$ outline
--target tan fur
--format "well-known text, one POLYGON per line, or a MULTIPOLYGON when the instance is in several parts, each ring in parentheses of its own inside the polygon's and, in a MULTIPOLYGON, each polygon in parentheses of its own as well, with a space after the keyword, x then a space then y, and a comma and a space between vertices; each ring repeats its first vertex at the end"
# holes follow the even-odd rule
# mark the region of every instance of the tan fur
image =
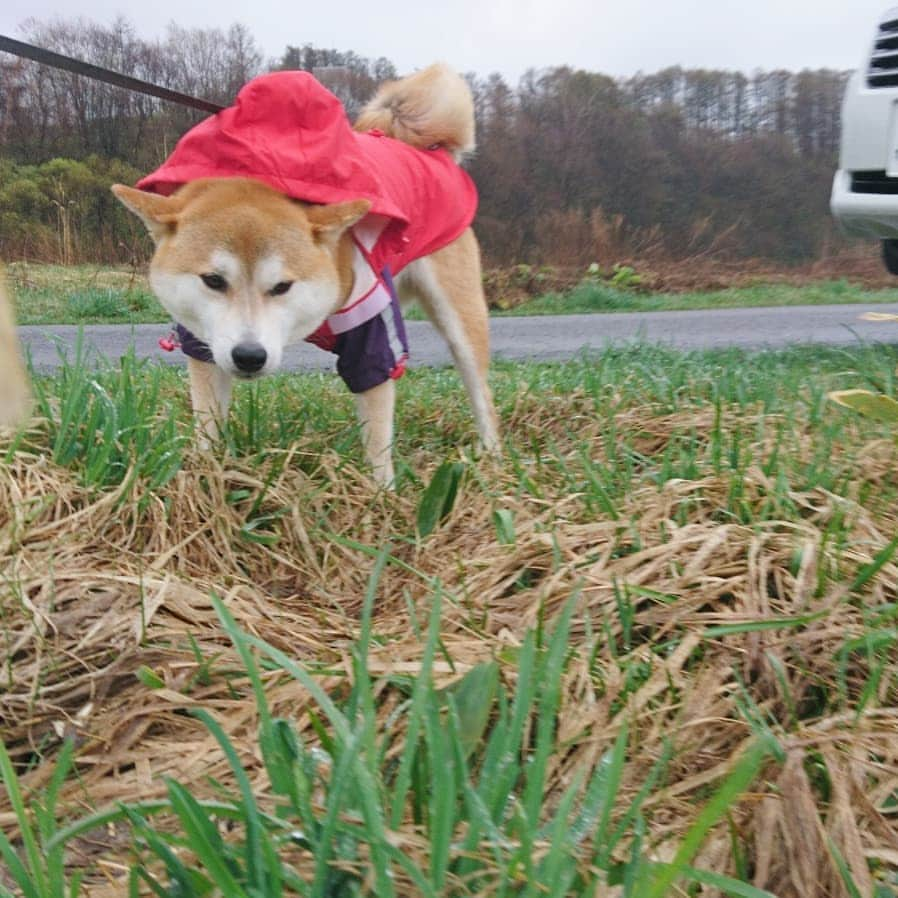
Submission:
MULTIPOLYGON (((486 450, 497 451, 499 446, 498 425, 487 379, 489 363, 489 333, 487 308, 482 286, 480 250, 472 230, 468 229, 456 240, 426 259, 418 260, 404 271, 397 283, 401 297, 418 301, 433 324, 447 341, 470 397, 481 440, 486 450)), ((459 158, 475 150, 475 123, 473 99, 465 80, 446 65, 438 63, 405 78, 381 86, 373 100, 363 109, 354 126, 359 131, 378 129, 388 135, 421 148, 440 145, 459 158)))
POLYGON ((5 287, 5 279, 0 269, 0 385, 0 426, 17 426, 26 416, 30 408, 31 399, 29 382, 20 352, 11 303, 5 287))
POLYGON ((392 460, 393 428, 396 389, 394 380, 389 379, 383 383, 355 396, 357 411, 362 431, 362 439, 368 462, 371 466, 374 477, 381 484, 392 485, 394 478, 394 472, 392 460))
POLYGON ((214 363, 206 362, 187 356, 187 364, 189 377, 192 409, 199 427, 201 448, 209 448, 218 436, 224 415, 230 403, 231 393, 231 379, 214 363))
POLYGON ((448 344, 468 392, 481 440, 486 450, 494 452, 499 448, 498 424, 488 383, 489 351, 489 320, 482 284, 479 247, 472 230, 468 229, 453 242, 430 256, 412 263, 399 277, 397 284, 401 298, 416 300, 448 344))
POLYGON ((448 66, 438 63, 400 80, 385 83, 361 112, 355 124, 356 130, 363 131, 378 129, 390 136, 420 148, 442 146, 459 159, 475 150, 475 120, 473 100, 467 83, 448 66))
MULTIPOLYGON (((352 247, 349 230, 371 207, 366 200, 314 207, 291 199, 258 182, 238 178, 198 180, 185 186, 168 198, 117 185, 112 188, 118 198, 144 221, 157 246, 150 270, 151 283, 170 312, 189 328, 192 313, 212 315, 210 330, 217 330, 222 319, 234 318, 259 346, 264 323, 280 312, 270 289, 272 279, 305 284, 305 293, 295 298, 299 316, 308 305, 318 317, 306 323, 306 336, 344 303, 353 290, 352 247), (214 294, 200 286, 210 273, 226 277, 226 289, 217 287, 214 294)), ((470 228, 449 246, 408 266, 396 282, 401 298, 416 297, 450 347, 470 397, 481 441, 489 451, 499 448, 498 428, 487 379, 489 360, 488 315, 481 282, 479 246, 470 228)), ((354 126, 361 131, 375 128, 420 148, 440 145, 459 156, 474 149, 473 99, 464 80, 445 66, 435 65, 409 77, 383 86, 354 126)), ((356 396, 366 454, 378 482, 388 486, 394 481, 391 454, 395 385, 392 380, 356 396)), ((211 343, 217 364, 188 360, 192 401, 204 442, 214 439, 229 405, 232 372, 219 367, 226 356, 211 343)), ((247 339, 242 332, 230 335, 236 340, 247 339)))
MULTIPOLYGON (((112 186, 113 193, 146 224, 157 245, 152 265, 166 270, 200 273, 201 264, 215 248, 224 245, 251 268, 274 247, 283 252, 288 263, 284 279, 302 280, 321 275, 321 267, 333 262, 328 253, 312 252, 322 245, 332 249, 349 226, 365 215, 371 206, 367 200, 324 206, 314 206, 293 201, 263 183, 251 179, 234 178, 230 179, 202 179, 189 183, 171 196, 165 197, 121 185, 112 186), (242 211, 235 217, 235 207, 242 211)), ((341 280, 345 280, 345 266, 352 243, 346 238, 339 254, 342 269, 341 280)))

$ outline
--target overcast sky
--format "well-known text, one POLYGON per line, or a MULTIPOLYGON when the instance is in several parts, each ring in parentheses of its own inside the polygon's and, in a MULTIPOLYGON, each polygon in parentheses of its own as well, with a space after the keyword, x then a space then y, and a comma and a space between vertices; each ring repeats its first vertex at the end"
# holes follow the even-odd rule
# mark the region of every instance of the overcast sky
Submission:
POLYGON ((344 0, 310 3, 295 0, 77 0, 1 0, 0 33, 17 37, 19 24, 29 15, 41 19, 86 17, 106 24, 120 13, 130 20, 143 38, 161 37, 169 21, 188 27, 224 27, 238 21, 247 25, 268 57, 278 56, 288 43, 351 50, 368 57, 386 56, 404 73, 440 58, 459 69, 484 75, 498 70, 514 82, 529 67, 540 68, 564 64, 618 76, 654 71, 669 65, 744 70, 779 68, 856 68, 867 52, 874 27, 888 3, 877 0, 663 0, 462 0, 399 2, 388 0, 344 0))

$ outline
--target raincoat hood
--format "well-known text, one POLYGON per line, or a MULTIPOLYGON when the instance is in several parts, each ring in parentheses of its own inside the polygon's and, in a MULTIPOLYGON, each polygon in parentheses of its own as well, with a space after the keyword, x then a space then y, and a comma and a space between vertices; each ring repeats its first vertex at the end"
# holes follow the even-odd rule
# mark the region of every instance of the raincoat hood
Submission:
POLYGON ((166 195, 189 181, 211 177, 244 177, 256 179, 291 197, 314 203, 336 203, 364 198, 371 202, 371 214, 388 219, 370 253, 376 268, 388 265, 395 275, 407 264, 452 242, 469 226, 476 212, 477 194, 472 180, 443 148, 420 150, 376 132, 360 133, 353 131, 341 102, 309 73, 288 70, 254 78, 239 92, 234 105, 202 121, 184 135, 163 165, 137 183, 138 188, 166 195))

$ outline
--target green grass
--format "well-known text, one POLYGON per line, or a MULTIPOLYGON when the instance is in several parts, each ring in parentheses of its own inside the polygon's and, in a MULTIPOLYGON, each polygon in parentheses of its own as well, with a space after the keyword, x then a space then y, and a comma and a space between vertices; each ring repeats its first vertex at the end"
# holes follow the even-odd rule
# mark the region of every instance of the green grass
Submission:
MULTIPOLYGON (((16 842, 0 837, 0 855, 8 866, 0 895, 46 898, 79 895, 79 874, 64 864, 65 850, 83 835, 118 822, 133 838, 131 885, 161 896, 355 896, 368 895, 585 897, 615 886, 624 898, 693 894, 703 885, 746 898, 770 898, 752 885, 743 834, 729 815, 746 790, 757 796, 776 778, 786 742, 796 751, 818 718, 827 713, 842 722, 824 738, 851 740, 851 719, 871 703, 895 699, 895 601, 870 587, 897 550, 894 541, 857 569, 840 568, 853 549, 848 519, 864 507, 887 515, 897 499, 895 478, 872 482, 859 473, 872 440, 891 440, 891 431, 828 405, 827 391, 861 385, 895 396, 897 352, 889 347, 750 353, 737 350, 687 353, 633 344, 559 365, 497 363, 492 376, 496 402, 508 438, 502 475, 495 480, 457 450, 471 441, 470 415, 454 370, 413 370, 398 383, 398 501, 410 501, 415 513, 368 546, 339 531, 324 511, 303 519, 323 547, 369 565, 344 666, 293 656, 239 626, 226 601, 214 599, 215 613, 240 662, 227 670, 229 702, 252 701, 259 712, 255 751, 236 745, 216 716, 201 707, 194 712, 227 760, 228 781, 214 782, 215 800, 195 795, 196 785, 167 779, 165 798, 75 812, 59 808, 58 794, 75 761, 71 746, 57 753, 48 786, 26 795, 6 751, 0 750, 0 778, 20 828, 16 842), (703 630, 693 664, 722 640, 774 630, 796 633, 864 597, 863 626, 846 632, 827 662, 836 672, 831 683, 793 653, 758 688, 741 680, 751 639, 732 652, 740 722, 750 739, 725 774, 704 785, 695 815, 661 864, 654 855, 653 814, 680 762, 671 737, 648 759, 628 723, 629 705, 659 660, 674 654, 689 629, 667 628, 664 616, 640 617, 640 603, 663 609, 690 598, 654 592, 650 583, 616 583, 613 608, 598 621, 582 613, 578 587, 553 610, 540 604, 537 621, 476 660, 449 687, 436 685, 435 665, 458 663, 442 630, 446 613, 472 602, 466 628, 478 630, 477 594, 414 569, 411 548, 442 536, 462 491, 492 510, 486 521, 507 554, 536 526, 549 543, 561 528, 616 522, 615 555, 639 552, 637 525, 624 511, 635 495, 661 496, 686 480, 700 487, 658 519, 662 528, 689 527, 693 503, 713 503, 720 522, 741 531, 799 532, 818 512, 805 497, 835 496, 821 550, 836 545, 840 565, 822 566, 810 603, 830 589, 838 599, 805 610, 703 630), (579 733, 558 734, 571 680, 585 681, 604 697, 606 669, 622 684, 610 713, 621 729, 608 747, 569 777, 557 776, 579 733), (372 655, 385 641, 376 613, 386 578, 398 569, 427 584, 403 627, 414 632, 420 649, 416 671, 372 675, 372 655), (711 873, 696 861, 712 830, 729 822, 737 877, 711 873), (290 680, 310 699, 301 712, 278 717, 270 710, 270 689, 290 680), (558 521, 526 521, 525 510, 557 507, 558 521), (761 506, 745 494, 749 479, 763 483, 761 506), (264 769, 264 790, 251 781, 256 757, 264 769), (623 786, 634 765, 640 772, 636 786, 623 786), (819 686, 800 700, 789 690, 819 686), (786 697, 777 712, 777 682, 786 697), (298 714, 313 722, 301 732, 298 714)), ((191 450, 184 372, 127 358, 96 373, 75 360, 56 377, 35 379, 39 422, 10 442, 6 462, 32 457, 37 473, 53 465, 74 475, 92 498, 113 510, 96 541, 114 546, 118 508, 126 528, 138 529, 145 510, 212 488, 191 450)), ((360 461, 352 399, 332 375, 283 376, 239 387, 221 453, 235 479, 226 501, 251 506, 233 545, 253 544, 239 559, 277 557, 293 517, 333 485, 321 457, 360 461), (308 474, 307 495, 274 509, 265 495, 286 463, 308 474)), ((524 598, 537 571, 526 558, 508 589, 524 598)), ((167 686, 154 670, 135 673, 148 692, 167 686)), ((798 539, 790 577, 803 566, 798 539)), ((28 542, 25 514, 14 537, 28 542)), ((586 568, 596 561, 587 552, 573 563, 586 568)), ((895 897, 883 876, 882 898, 895 897)), ((41 516, 33 497, 27 515, 41 516)))
MULTIPOLYGON (((7 268, 14 289, 18 324, 126 324, 167 322, 171 319, 149 290, 144 275, 131 270, 92 266, 69 267, 14 263, 7 268)), ((798 286, 767 284, 713 291, 676 294, 646 294, 619 288, 607 283, 586 281, 566 293, 545 295, 508 310, 491 312, 497 316, 548 315, 613 312, 639 312, 727 308, 855 303, 898 303, 898 289, 872 290, 859 287, 846 281, 830 281, 798 286)), ((413 306, 406 314, 410 320, 421 320, 424 314, 413 306)))
MULTIPOLYGON (((372 636, 372 612, 379 579, 391 557, 381 550, 366 593, 360 635, 352 651, 354 677, 350 694, 336 702, 307 668, 265 642, 242 631, 219 598, 213 601, 223 626, 240 654, 260 712, 258 743, 276 810, 262 808, 233 744, 213 716, 201 708, 194 713, 214 735, 229 763, 238 788, 219 802, 201 802, 175 780, 168 781, 168 800, 119 805, 62 826, 55 813, 56 793, 71 764, 72 744, 68 741, 56 765, 52 783, 34 803, 37 821, 33 824, 9 759, 0 742, 0 774, 13 803, 26 849, 24 862, 0 833, 0 854, 8 861, 10 877, 26 898, 62 898, 79 894, 80 874, 66 875, 63 850, 78 837, 115 822, 130 822, 137 847, 129 883, 149 886, 156 895, 200 898, 213 892, 229 898, 374 894, 381 898, 399 895, 397 879, 412 886, 415 896, 491 893, 500 896, 587 896, 603 884, 623 884, 626 898, 662 898, 674 882, 708 883, 726 895, 772 898, 769 892, 689 866, 709 830, 779 748, 762 734, 708 801, 671 863, 651 861, 636 848, 625 861, 614 859, 618 848, 631 834, 629 827, 611 823, 613 809, 631 822, 642 819, 643 805, 670 758, 656 764, 645 787, 629 799, 619 794, 621 768, 632 749, 625 727, 601 762, 569 785, 552 811, 545 812, 545 796, 575 600, 571 600, 551 631, 530 631, 520 649, 516 687, 510 692, 500 685, 498 666, 492 661, 474 667, 450 689, 434 689, 430 667, 439 650, 441 595, 434 594, 418 678, 405 684, 407 737, 400 757, 387 757, 395 734, 382 731, 367 665, 372 636), (258 658, 269 672, 281 671, 308 689, 329 735, 321 748, 310 752, 289 721, 271 716, 258 658), (426 851, 402 849, 395 837, 409 801, 419 809, 426 851), (178 827, 155 828, 154 820, 166 814, 178 827), (353 868, 365 866, 369 892, 353 868), (180 856, 186 848, 196 860, 187 865, 180 856), (305 855, 311 876, 298 872, 305 855), (222 823, 237 837, 223 839, 222 823), (464 832, 462 844, 450 844, 458 832, 464 832)), ((0 895, 13 898, 13 893, 0 884, 0 895)))
MULTIPOLYGON (((740 445, 771 429, 783 430, 783 449, 772 462, 802 469, 801 486, 833 488, 846 473, 833 465, 830 449, 842 440, 844 427, 857 425, 857 417, 827 405, 828 391, 856 386, 896 395, 895 351, 885 347, 850 349, 802 347, 787 351, 754 353, 737 349, 682 353, 667 348, 634 344, 556 365, 495 362, 493 389, 500 417, 507 420, 514 407, 567 402, 571 396, 601 427, 610 454, 603 471, 591 468, 588 456, 574 459, 555 457, 554 446, 575 436, 575 430, 534 432, 532 445, 518 438, 511 448, 511 459, 519 458, 525 484, 525 461, 552 467, 580 493, 585 476, 590 509, 626 495, 644 478, 659 484, 677 476, 696 476, 711 460, 719 471, 730 458, 738 473, 747 462, 740 445), (661 456, 645 460, 631 443, 639 434, 616 431, 614 409, 644 408, 654 417, 725 407, 757 414, 756 433, 680 431, 661 456), (786 421, 799 415, 810 421, 814 452, 809 460, 789 455, 786 421)), ((178 470, 191 429, 185 372, 124 356, 119 364, 95 372, 84 369, 76 355, 57 377, 35 377, 36 406, 48 425, 43 437, 55 463, 76 468, 87 484, 103 488, 141 477, 163 484, 178 470)), ((224 440, 230 453, 264 456, 304 440, 310 456, 330 450, 362 463, 353 401, 338 379, 328 374, 280 375, 238 387, 224 440)), ((405 460, 418 451, 442 457, 471 438, 470 413, 456 371, 412 369, 398 382, 396 451, 401 482, 417 483, 417 474, 405 460)))
POLYGON ((612 312, 642 312, 728 308, 747 308, 771 306, 792 306, 869 303, 898 303, 898 289, 872 290, 863 288, 845 281, 829 281, 799 286, 776 284, 759 284, 754 286, 704 292, 647 294, 618 289, 606 284, 585 282, 564 294, 548 294, 509 310, 492 313, 500 316, 547 315, 612 312))
POLYGON ((167 322, 170 318, 150 291, 143 274, 134 270, 116 269, 103 266, 66 266, 13 263, 6 268, 13 291, 19 324, 127 324, 167 322))

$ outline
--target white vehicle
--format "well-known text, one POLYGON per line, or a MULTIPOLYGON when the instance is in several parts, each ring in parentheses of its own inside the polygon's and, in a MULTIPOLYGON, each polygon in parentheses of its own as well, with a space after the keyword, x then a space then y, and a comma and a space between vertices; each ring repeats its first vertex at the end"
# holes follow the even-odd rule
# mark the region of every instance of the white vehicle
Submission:
POLYGON ((847 234, 882 239, 884 263, 891 273, 898 274, 898 6, 884 13, 862 66, 850 76, 843 103, 839 169, 835 175, 831 197, 831 212, 847 234))

